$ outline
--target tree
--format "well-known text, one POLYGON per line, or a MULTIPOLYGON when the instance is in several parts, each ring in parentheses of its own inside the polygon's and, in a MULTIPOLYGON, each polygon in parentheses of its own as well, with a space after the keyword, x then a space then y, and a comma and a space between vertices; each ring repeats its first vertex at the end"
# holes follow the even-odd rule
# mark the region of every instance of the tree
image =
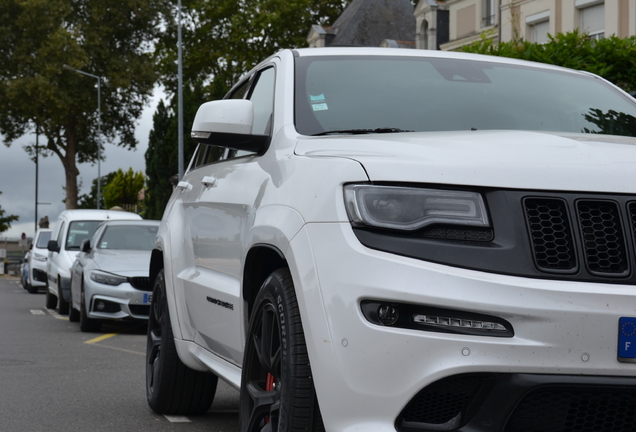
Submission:
POLYGON ((549 35, 549 41, 544 44, 531 43, 520 39, 504 42, 495 43, 483 36, 481 40, 473 44, 463 47, 460 51, 514 58, 545 63, 586 71, 599 75, 618 86, 629 92, 636 90, 636 37, 622 39, 614 36, 597 40, 591 40, 588 35, 576 31, 567 33, 561 33, 554 36, 549 35))
MULTIPOLYGON (((11 226, 11 222, 20 220, 18 216, 12 215, 4 216, 5 212, 5 209, 4 211, 0 205, 0 233, 1 233, 8 230, 11 226)), ((1 191, 0 194, 2 193, 1 191)))
POLYGON ((118 169, 111 181, 104 187, 104 200, 105 208, 111 208, 117 206, 121 207, 129 211, 138 211, 137 205, 139 204, 140 192, 144 189, 146 179, 144 175, 141 171, 135 173, 131 167, 126 173, 122 169, 118 169))
POLYGON ((37 125, 47 141, 40 151, 58 156, 65 169, 66 209, 77 208, 78 193, 77 178, 79 171, 76 163, 97 161, 97 145, 104 145, 97 133, 97 80, 62 68, 64 64, 101 77, 101 119, 102 139, 124 147, 134 148, 137 143, 134 135, 135 123, 154 87, 157 77, 150 49, 159 33, 166 0, 3 0, 0 4, 0 98, 0 130, 7 146, 23 135, 32 132, 37 125))
MULTIPOLYGON (((153 128, 150 132, 148 147, 145 155, 146 165, 146 172, 148 179, 145 200, 146 211, 144 215, 147 219, 161 219, 166 205, 172 193, 172 186, 169 179, 178 173, 178 138, 177 97, 172 97, 169 107, 161 100, 153 117, 153 128)), ((182 132, 184 145, 184 158, 186 165, 191 158, 196 148, 196 144, 190 136, 191 126, 199 106, 206 101, 203 91, 203 86, 200 81, 190 85, 184 86, 184 128, 182 132)))
MULTIPOLYGON (((97 209, 97 178, 92 180, 91 189, 89 194, 84 194, 78 197, 78 209, 97 209)), ((116 172, 112 172, 101 176, 101 182, 100 187, 101 191, 104 191, 106 186, 112 181, 115 176, 116 172)), ((102 192, 100 199, 100 208, 106 208, 104 204, 104 197, 102 192)))

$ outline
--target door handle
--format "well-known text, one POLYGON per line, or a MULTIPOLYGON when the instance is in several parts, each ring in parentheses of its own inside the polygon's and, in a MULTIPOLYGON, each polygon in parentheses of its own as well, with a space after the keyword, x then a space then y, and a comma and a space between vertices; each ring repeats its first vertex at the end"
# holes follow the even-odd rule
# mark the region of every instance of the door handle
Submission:
POLYGON ((177 188, 179 188, 187 190, 191 190, 192 188, 192 186, 189 182, 185 181, 179 181, 177 185, 177 188))
POLYGON ((201 180, 202 185, 203 185, 206 187, 210 187, 214 185, 216 181, 216 178, 213 176, 204 176, 201 180))

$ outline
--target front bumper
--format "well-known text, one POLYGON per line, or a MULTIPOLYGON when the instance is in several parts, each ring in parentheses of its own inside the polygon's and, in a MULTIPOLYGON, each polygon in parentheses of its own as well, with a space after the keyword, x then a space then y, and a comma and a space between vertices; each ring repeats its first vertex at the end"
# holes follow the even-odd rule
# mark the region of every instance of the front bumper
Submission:
POLYGON ((98 319, 123 319, 127 318, 142 319, 148 319, 150 308, 150 304, 152 297, 152 292, 143 291, 134 288, 128 283, 123 283, 117 286, 112 286, 96 283, 93 281, 87 280, 84 287, 87 313, 89 318, 98 319))
POLYGON ((567 376, 598 377, 636 377, 636 364, 617 362, 618 318, 636 315, 635 286, 628 286, 521 278, 450 267, 368 249, 360 244, 348 223, 327 224, 309 224, 291 241, 289 253, 318 397, 327 430, 350 431, 356 430, 393 431, 403 410, 419 392, 438 380, 463 374, 479 374, 540 375, 548 377, 542 384, 548 384, 552 375, 555 383, 567 376), (510 323, 514 329, 514 337, 502 338, 387 327, 373 324, 362 315, 360 302, 368 299, 428 306, 498 317, 510 323))

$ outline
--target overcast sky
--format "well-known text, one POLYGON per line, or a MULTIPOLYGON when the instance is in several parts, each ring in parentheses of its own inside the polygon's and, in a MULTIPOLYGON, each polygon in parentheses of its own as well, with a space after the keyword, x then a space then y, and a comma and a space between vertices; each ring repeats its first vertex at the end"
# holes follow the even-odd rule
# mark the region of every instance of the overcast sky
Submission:
MULTIPOLYGON (((4 140, 0 137, 0 206, 5 212, 4 216, 11 215, 19 216, 19 220, 12 223, 10 229, 0 234, 0 240, 7 238, 19 238, 23 232, 31 238, 35 231, 35 180, 36 170, 35 165, 22 146, 35 143, 35 134, 16 140, 9 148, 3 144, 4 140)), ((152 116, 160 99, 166 97, 159 89, 144 111, 138 123, 135 134, 138 141, 137 150, 127 150, 112 144, 105 144, 105 160, 101 162, 101 176, 105 175, 120 168, 125 171, 132 167, 135 172, 140 171, 145 172, 145 153, 148 147, 148 138, 152 125, 152 116)), ((55 155, 44 158, 39 157, 38 219, 48 215, 52 229, 59 214, 66 208, 62 201, 65 197, 64 187, 65 183, 64 169, 59 158, 55 155)), ((82 183, 81 195, 89 192, 92 182, 97 176, 97 164, 80 164, 78 182, 82 183)), ((44 144, 44 137, 40 136, 40 145, 44 144)))

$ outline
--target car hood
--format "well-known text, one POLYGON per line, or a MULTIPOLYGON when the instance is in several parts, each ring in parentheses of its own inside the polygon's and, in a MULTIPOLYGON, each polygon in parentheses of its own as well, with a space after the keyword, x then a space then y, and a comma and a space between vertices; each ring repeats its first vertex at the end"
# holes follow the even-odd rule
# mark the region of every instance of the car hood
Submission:
POLYGON ((630 181, 636 173, 636 138, 591 134, 573 134, 521 131, 462 131, 458 132, 424 132, 314 137, 299 140, 295 150, 297 155, 315 156, 346 157, 357 161, 363 165, 371 181, 418 182, 424 183, 479 186, 504 188, 631 193, 636 193, 636 182, 630 181))
POLYGON ((105 250, 97 249, 94 254, 93 260, 96 268, 105 271, 129 277, 136 276, 147 276, 149 273, 149 268, 151 251, 110 250, 105 250))

